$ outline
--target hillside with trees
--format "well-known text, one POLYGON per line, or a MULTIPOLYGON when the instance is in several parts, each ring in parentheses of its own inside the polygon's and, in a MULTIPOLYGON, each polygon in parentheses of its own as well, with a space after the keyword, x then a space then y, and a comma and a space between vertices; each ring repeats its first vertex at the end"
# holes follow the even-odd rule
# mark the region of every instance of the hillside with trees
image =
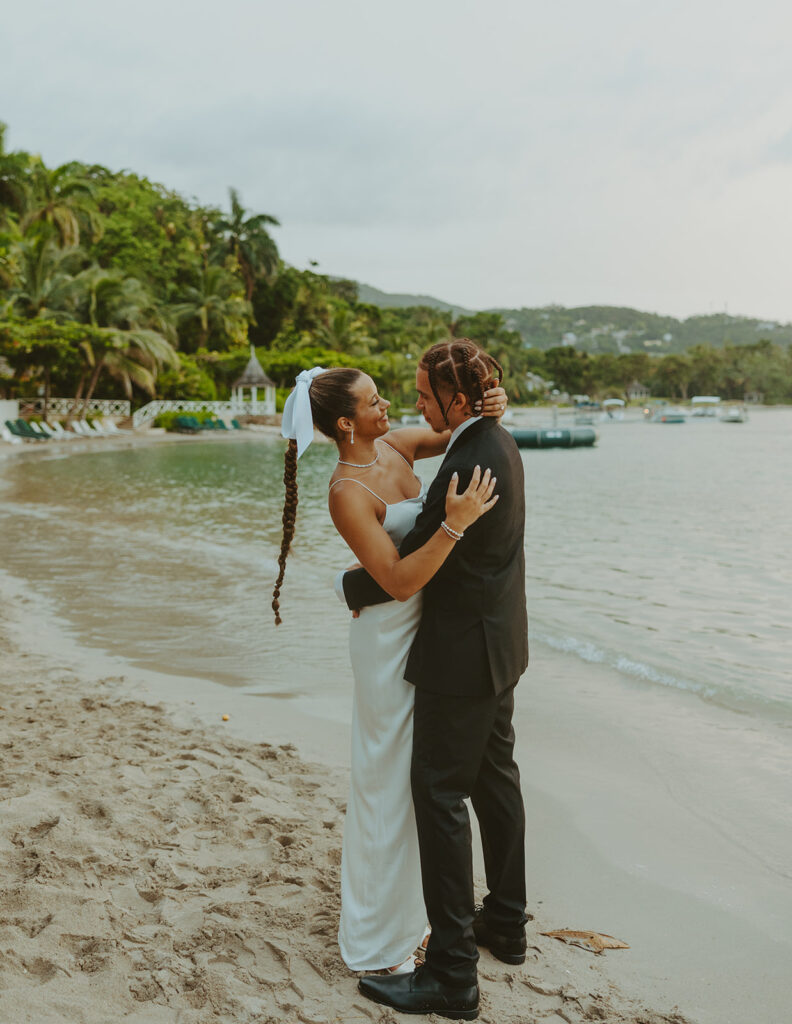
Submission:
POLYGON ((699 317, 684 321, 607 307, 469 312, 427 297, 384 305, 383 294, 356 283, 290 267, 280 256, 270 230, 279 224, 274 213, 247 210, 237 190, 229 188, 227 210, 201 205, 139 175, 76 161, 51 169, 36 154, 9 150, 0 124, 0 397, 71 396, 73 417, 83 415, 91 397, 129 397, 136 408, 152 398, 226 399, 254 344, 263 367, 283 390, 291 385, 297 372, 312 365, 356 365, 366 370, 397 406, 413 405, 415 362, 429 345, 454 335, 472 336, 500 361, 512 402, 542 401, 549 383, 561 390, 595 396, 621 395, 634 379, 667 398, 707 391, 739 399, 747 391, 760 391, 768 401, 792 400, 792 329, 733 318, 699 317))
MULTIPOLYGON (((792 324, 720 313, 694 316, 684 319, 644 312, 627 307, 599 306, 569 307, 553 306, 532 308, 496 308, 487 311, 501 314, 508 329, 516 331, 527 346, 544 350, 558 346, 571 345, 590 354, 608 353, 615 354, 643 351, 656 355, 682 352, 701 344, 717 347, 732 345, 752 345, 765 338, 781 345, 792 345, 792 324)), ((358 284, 360 293, 368 302, 385 307, 423 305, 438 309, 472 315, 474 311, 453 306, 437 298, 384 292, 365 284, 358 284)))

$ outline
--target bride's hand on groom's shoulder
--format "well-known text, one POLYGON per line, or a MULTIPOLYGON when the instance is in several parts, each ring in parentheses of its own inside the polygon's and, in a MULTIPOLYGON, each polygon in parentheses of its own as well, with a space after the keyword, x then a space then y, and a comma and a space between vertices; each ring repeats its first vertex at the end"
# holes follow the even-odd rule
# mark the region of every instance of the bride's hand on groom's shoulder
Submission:
POLYGON ((446 525, 456 532, 462 533, 495 505, 499 496, 493 493, 498 478, 493 477, 489 468, 482 473, 478 464, 473 471, 469 485, 463 493, 458 493, 458 473, 454 473, 449 483, 446 498, 446 525))
POLYGON ((506 409, 508 402, 508 398, 506 392, 502 386, 497 386, 484 391, 483 403, 477 402, 474 407, 474 412, 478 415, 486 417, 492 417, 500 419, 503 415, 506 409))

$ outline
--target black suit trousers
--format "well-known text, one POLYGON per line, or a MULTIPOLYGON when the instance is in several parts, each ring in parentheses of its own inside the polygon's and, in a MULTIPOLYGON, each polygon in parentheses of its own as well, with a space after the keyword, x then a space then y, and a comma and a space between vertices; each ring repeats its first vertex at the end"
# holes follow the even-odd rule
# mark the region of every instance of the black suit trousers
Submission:
POLYGON ((463 987, 476 983, 478 954, 473 932, 474 904, 471 828, 465 798, 470 797, 480 825, 488 890, 485 902, 487 922, 494 930, 513 935, 524 927, 526 894, 524 842, 525 818, 518 769, 513 757, 514 735, 512 724, 515 691, 513 686, 502 693, 476 697, 447 696, 416 687, 411 781, 420 850, 424 898, 432 931, 427 952, 427 968, 444 983, 463 987))

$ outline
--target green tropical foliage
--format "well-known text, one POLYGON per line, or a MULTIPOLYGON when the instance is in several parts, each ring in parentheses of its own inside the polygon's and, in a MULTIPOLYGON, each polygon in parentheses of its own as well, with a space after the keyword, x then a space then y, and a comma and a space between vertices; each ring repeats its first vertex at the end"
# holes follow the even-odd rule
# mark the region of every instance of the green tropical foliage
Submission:
POLYGON ((245 300, 250 303, 256 280, 271 281, 277 273, 279 260, 277 248, 266 226, 279 226, 278 220, 267 213, 248 216, 242 204, 237 190, 232 187, 229 191, 231 211, 230 216, 218 218, 212 226, 215 236, 215 255, 230 254, 236 262, 245 284, 245 300))
POLYGON ((76 161, 50 170, 38 155, 8 149, 5 126, 0 123, 0 396, 71 395, 74 415, 83 415, 90 396, 129 397, 139 406, 151 397, 224 399, 247 362, 251 342, 265 370, 283 392, 302 368, 356 364, 370 374, 398 408, 413 405, 415 367, 423 350, 446 337, 467 335, 481 343, 502 364, 504 384, 513 402, 544 401, 550 390, 599 398, 622 395, 637 380, 658 396, 679 398, 703 392, 741 399, 746 392, 761 392, 767 401, 792 401, 792 326, 718 314, 681 320, 619 307, 546 308, 473 312, 426 297, 390 296, 357 283, 291 267, 282 262, 270 230, 279 226, 275 216, 246 209, 236 188, 229 188, 229 210, 201 205, 134 173, 76 161))

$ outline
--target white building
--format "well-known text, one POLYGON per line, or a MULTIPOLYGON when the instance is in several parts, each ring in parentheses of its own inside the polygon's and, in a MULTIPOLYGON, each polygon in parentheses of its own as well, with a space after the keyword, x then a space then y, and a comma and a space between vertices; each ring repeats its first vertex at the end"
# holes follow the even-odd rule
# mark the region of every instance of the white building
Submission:
POLYGON ((245 403, 245 389, 250 389, 251 415, 274 415, 276 411, 276 385, 266 374, 257 359, 253 345, 250 345, 250 358, 242 376, 232 384, 232 405, 245 403), (258 397, 259 390, 264 390, 264 400, 260 401, 258 397))

